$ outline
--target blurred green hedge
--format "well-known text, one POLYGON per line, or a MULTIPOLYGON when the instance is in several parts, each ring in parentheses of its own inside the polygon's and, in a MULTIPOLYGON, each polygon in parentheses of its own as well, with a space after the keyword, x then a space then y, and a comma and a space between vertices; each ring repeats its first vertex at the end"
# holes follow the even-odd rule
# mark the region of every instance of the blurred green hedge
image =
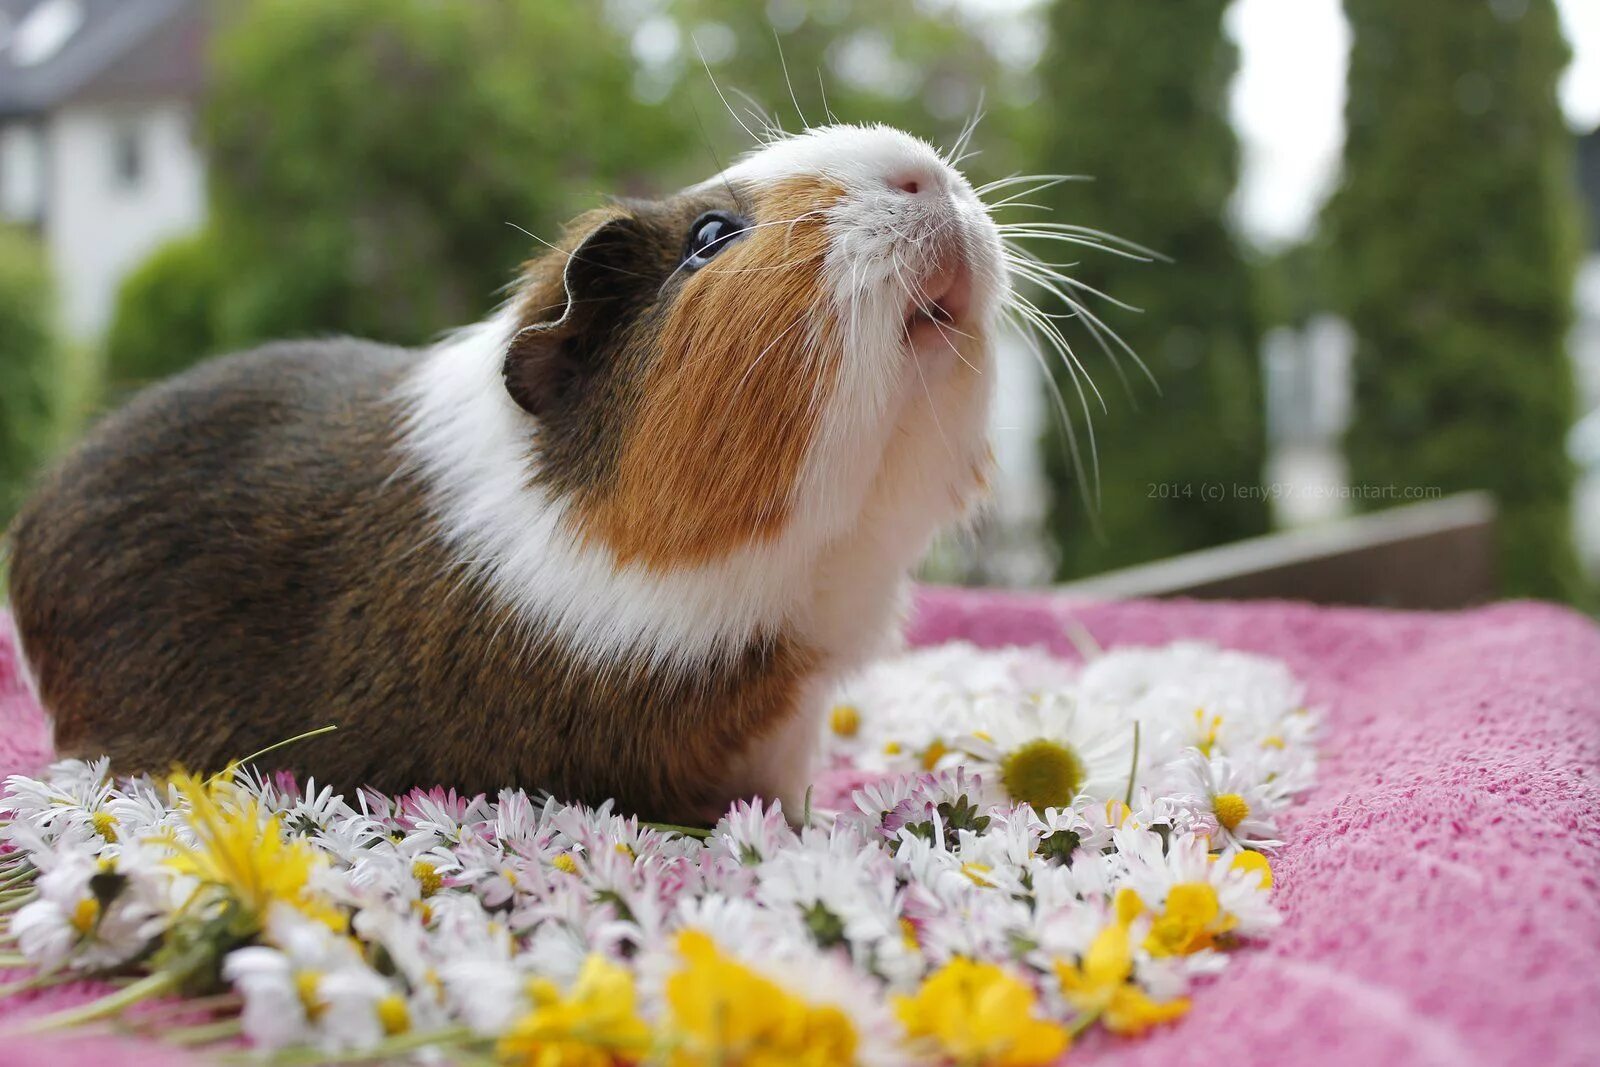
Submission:
POLYGON ((32 236, 13 228, 0 226, 0 526, 7 522, 26 490, 34 471, 53 446, 59 393, 55 379, 60 351, 54 332, 51 284, 41 250, 32 236))
POLYGON ((1570 56, 1552 0, 1465 4, 1450 0, 1346 0, 1354 34, 1350 68, 1344 179, 1322 219, 1332 296, 1356 332, 1354 420, 1345 445, 1356 484, 1491 490, 1499 501, 1500 571, 1505 593, 1581 601, 1587 596, 1570 533, 1574 472, 1564 444, 1575 410, 1575 387, 1566 347, 1582 233, 1572 146, 1555 91, 1570 56))
POLYGON ((251 0, 219 8, 210 97, 199 135, 210 166, 208 229, 164 249, 124 285, 108 340, 108 366, 115 385, 125 386, 173 372, 209 353, 278 338, 346 333, 403 344, 418 344, 489 311, 523 259, 541 247, 527 232, 553 237, 565 219, 595 202, 595 190, 644 191, 641 170, 676 180, 671 163, 697 145, 682 116, 635 99, 629 50, 598 5, 511 0, 492 4, 441 4, 428 0, 251 0))
POLYGON ((223 264, 208 230, 167 243, 125 278, 120 288, 113 320, 105 342, 105 374, 112 400, 121 393, 168 376, 221 349, 215 314, 224 285, 223 264))

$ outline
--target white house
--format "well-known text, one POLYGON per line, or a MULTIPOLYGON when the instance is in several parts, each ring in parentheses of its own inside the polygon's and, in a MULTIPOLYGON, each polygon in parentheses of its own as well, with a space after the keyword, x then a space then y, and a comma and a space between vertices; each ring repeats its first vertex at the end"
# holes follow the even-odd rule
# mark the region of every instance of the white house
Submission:
POLYGON ((87 341, 98 337, 108 325, 122 278, 164 241, 199 227, 204 215, 204 162, 193 140, 194 113, 204 78, 205 0, 0 0, 0 217, 37 229, 58 282, 63 325, 71 337, 87 341))

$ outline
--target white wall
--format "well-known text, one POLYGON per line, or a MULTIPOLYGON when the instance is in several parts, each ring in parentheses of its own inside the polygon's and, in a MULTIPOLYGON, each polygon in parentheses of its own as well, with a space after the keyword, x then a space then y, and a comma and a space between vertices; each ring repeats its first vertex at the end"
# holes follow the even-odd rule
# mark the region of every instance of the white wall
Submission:
POLYGON ((53 115, 47 130, 50 187, 45 233, 49 257, 58 279, 64 326, 73 338, 93 341, 108 327, 121 278, 167 239, 195 230, 204 219, 204 165, 190 137, 191 115, 187 104, 171 102, 112 106, 70 105, 53 115), (123 130, 137 141, 141 164, 138 180, 127 185, 119 180, 116 161, 118 137, 123 130))

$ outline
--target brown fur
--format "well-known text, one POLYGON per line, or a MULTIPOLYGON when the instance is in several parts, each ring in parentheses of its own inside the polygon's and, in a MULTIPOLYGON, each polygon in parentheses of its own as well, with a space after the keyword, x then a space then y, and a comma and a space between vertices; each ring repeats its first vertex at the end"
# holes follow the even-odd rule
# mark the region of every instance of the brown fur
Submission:
POLYGON ((813 336, 813 312, 824 303, 822 263, 828 249, 823 212, 843 194, 837 187, 818 179, 798 178, 780 183, 757 198, 755 220, 762 225, 687 280, 661 324, 653 360, 644 378, 639 408, 625 435, 613 481, 589 494, 581 521, 584 531, 603 540, 620 559, 662 570, 704 562, 741 545, 775 537, 788 517, 790 498, 822 408, 827 404, 837 375, 838 347, 813 336))
POLYGON ((589 666, 551 634, 529 634, 496 606, 435 535, 417 476, 399 469, 393 390, 419 354, 346 341, 278 346, 211 362, 143 394, 96 429, 26 505, 12 527, 11 598, 22 639, 64 756, 110 755, 117 772, 164 771, 176 762, 201 771, 331 721, 340 731, 275 754, 274 763, 346 788, 365 783, 390 791, 435 782, 473 791, 520 785, 591 803, 615 796, 621 809, 675 821, 706 821, 732 799, 718 791, 730 758, 783 721, 813 660, 811 651, 786 638, 754 642, 730 662, 690 673, 650 671, 638 661, 589 666))

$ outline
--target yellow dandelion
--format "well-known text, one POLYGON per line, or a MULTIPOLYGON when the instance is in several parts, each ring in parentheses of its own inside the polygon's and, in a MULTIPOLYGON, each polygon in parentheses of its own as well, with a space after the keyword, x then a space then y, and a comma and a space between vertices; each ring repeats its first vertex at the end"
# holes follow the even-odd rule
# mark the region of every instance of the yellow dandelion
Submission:
POLYGON ((710 1063, 731 1067, 837 1067, 853 1063, 858 1040, 853 1021, 837 1006, 811 1004, 740 963, 721 954, 712 939, 701 930, 680 932, 676 944, 685 965, 667 980, 664 993, 668 1009, 668 1037, 674 1049, 669 1061, 675 1067, 697 1067, 710 1063))
POLYGON ((1218 935, 1225 933, 1236 924, 1236 920, 1222 911, 1216 891, 1210 884, 1202 882, 1178 883, 1169 889, 1163 913, 1153 917, 1144 948, 1154 956, 1187 955, 1211 946, 1218 935))
POLYGON ((347 922, 344 914, 309 888, 312 873, 326 861, 308 841, 285 838, 277 816, 265 816, 256 799, 240 795, 230 785, 207 782, 180 771, 170 778, 173 785, 188 804, 188 822, 196 841, 192 845, 173 838, 168 843, 175 853, 165 862, 177 872, 195 878, 203 888, 221 890, 252 922, 259 923, 273 903, 283 903, 339 932, 347 922))
POLYGON ((1129 934, 1126 924, 1119 922, 1105 928, 1099 933, 1078 965, 1059 960, 1055 965, 1063 996, 1080 1015, 1080 1027, 1098 1019, 1111 1031, 1123 1034, 1137 1034, 1155 1025, 1179 1017, 1188 1010, 1189 1002, 1185 997, 1158 1003, 1131 980, 1133 967, 1129 934))
POLYGON ((1273 873, 1268 859, 1260 852, 1248 851, 1242 851, 1235 855, 1230 865, 1233 869, 1258 872, 1261 876, 1261 888, 1270 889, 1273 884, 1273 873))
POLYGON ((1051 1063, 1065 1051, 1071 1039, 1065 1027, 1036 1017, 1036 994, 1027 984, 993 964, 956 957, 925 980, 914 996, 898 996, 893 999, 896 1012, 912 1041, 921 1042, 941 1058, 963 1064, 982 1064, 988 1067, 1033 1067, 1051 1063))
POLYGON ((563 992, 547 979, 535 980, 529 992, 535 1007, 515 1022, 497 1044, 498 1061, 513 1067, 613 1067, 615 1063, 637 1061, 648 1054, 654 1042, 650 1028, 638 1014, 633 976, 626 968, 593 954, 586 959, 570 990, 563 992))

